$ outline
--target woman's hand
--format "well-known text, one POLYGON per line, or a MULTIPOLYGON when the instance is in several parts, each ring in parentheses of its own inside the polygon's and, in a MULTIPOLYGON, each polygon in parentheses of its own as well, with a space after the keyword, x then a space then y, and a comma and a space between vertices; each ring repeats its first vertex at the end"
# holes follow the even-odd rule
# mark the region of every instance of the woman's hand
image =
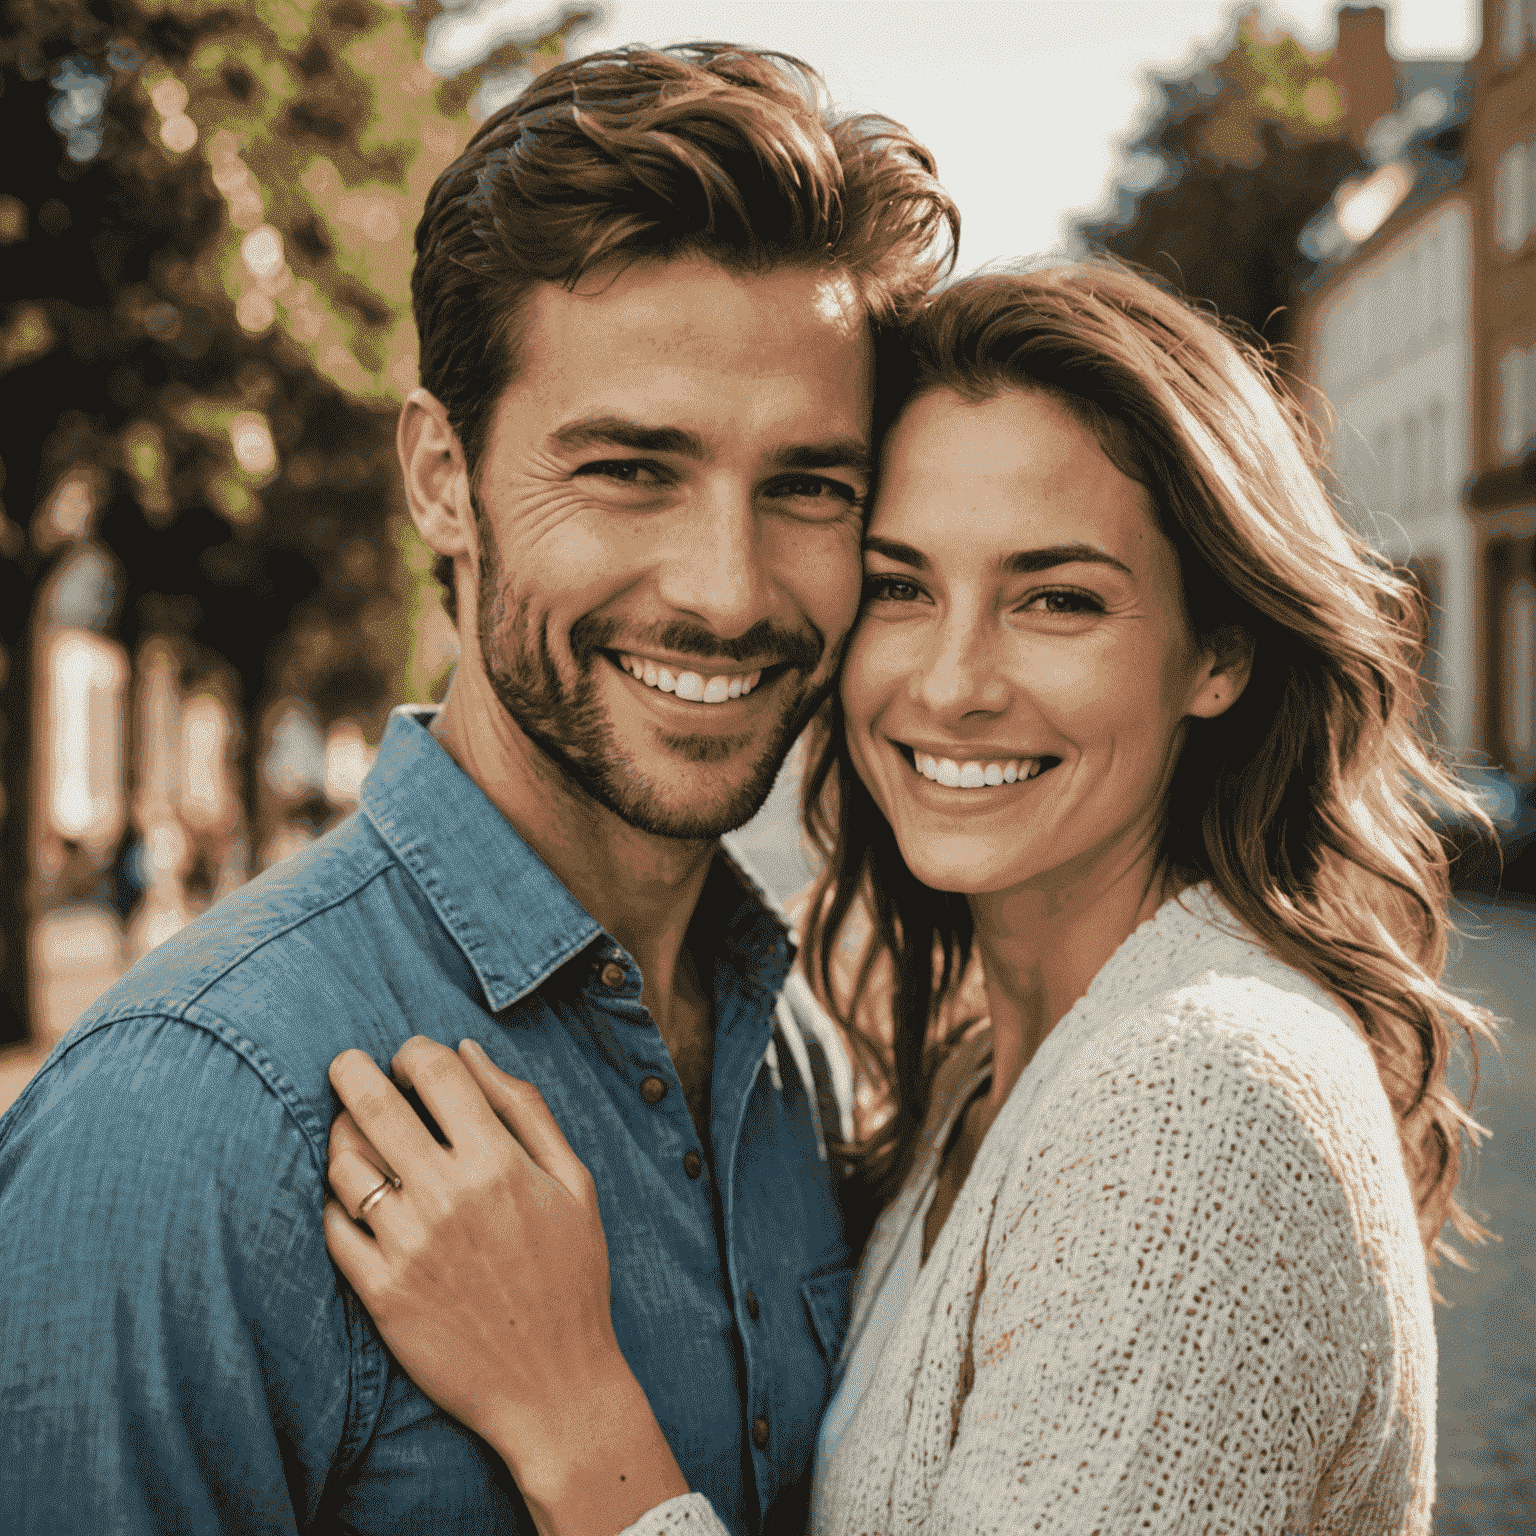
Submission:
POLYGON ((435 1403, 482 1435, 508 1463, 542 1531, 616 1532, 646 1510, 688 1488, 613 1335, 607 1255, 593 1180, 567 1143, 536 1088, 502 1073, 473 1041, 462 1042, 459 1053, 419 1036, 405 1042, 391 1064, 396 1081, 416 1092, 449 1144, 441 1146, 400 1092, 362 1051, 343 1052, 330 1066, 331 1083, 347 1109, 333 1125, 328 1173, 336 1198, 327 1201, 323 1220, 329 1254, 357 1292, 401 1366, 435 1403))

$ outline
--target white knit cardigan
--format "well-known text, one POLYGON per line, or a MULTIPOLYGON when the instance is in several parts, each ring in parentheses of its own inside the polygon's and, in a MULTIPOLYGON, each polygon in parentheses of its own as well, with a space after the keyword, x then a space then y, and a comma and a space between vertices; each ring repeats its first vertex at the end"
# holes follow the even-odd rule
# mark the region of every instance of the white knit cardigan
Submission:
MULTIPOLYGON (((1377 1536, 1429 1533, 1434 1489, 1435 1343, 1426 1265, 1392 1112, 1359 1029, 1318 984, 1269 955, 1205 886, 1171 900, 1124 942, 1033 1057, 995 1121, 882 1352, 871 1385, 816 1487, 816 1536, 972 1533, 1254 1533, 1377 1536)), ((942 1073, 911 1177, 875 1229, 854 1291, 854 1326, 869 1306, 906 1218, 932 1182, 953 1116, 988 1070, 984 1034, 961 1049, 942 1073)), ((702 1495, 665 1502, 629 1529, 633 1536, 720 1536, 725 1531, 702 1495)))

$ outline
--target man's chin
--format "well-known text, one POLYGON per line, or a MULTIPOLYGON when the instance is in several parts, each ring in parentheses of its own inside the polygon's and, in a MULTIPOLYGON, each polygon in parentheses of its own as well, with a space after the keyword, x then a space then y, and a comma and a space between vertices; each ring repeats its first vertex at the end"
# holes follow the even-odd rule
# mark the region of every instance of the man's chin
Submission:
POLYGON ((637 771, 621 776, 605 773, 585 785, 587 791, 631 827, 651 835, 687 840, 713 840, 749 822, 767 800, 782 760, 779 756, 758 764, 745 776, 690 772, 686 768, 704 766, 695 759, 680 771, 658 772, 653 776, 637 771))

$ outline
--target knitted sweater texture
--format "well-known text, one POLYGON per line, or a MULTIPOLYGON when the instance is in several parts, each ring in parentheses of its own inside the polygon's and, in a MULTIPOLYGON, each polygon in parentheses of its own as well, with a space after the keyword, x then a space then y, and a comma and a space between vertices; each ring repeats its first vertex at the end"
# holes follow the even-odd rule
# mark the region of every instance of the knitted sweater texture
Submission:
MULTIPOLYGON (((1392 1112, 1359 1027, 1318 984, 1269 955, 1205 886, 1171 900, 1124 942, 1031 1060, 991 1128, 883 1349, 871 1385, 816 1487, 815 1536, 1016 1532, 1415 1536, 1430 1532, 1434 1484, 1435 1343, 1426 1264, 1392 1112)), ((954 1117, 988 1069, 985 1033, 958 1049, 941 1074, 910 1178, 871 1236, 854 1293, 854 1326, 875 1297, 905 1218, 933 1180, 954 1117)), ((723 1533, 706 1500, 694 1494, 658 1506, 630 1531, 723 1533)))

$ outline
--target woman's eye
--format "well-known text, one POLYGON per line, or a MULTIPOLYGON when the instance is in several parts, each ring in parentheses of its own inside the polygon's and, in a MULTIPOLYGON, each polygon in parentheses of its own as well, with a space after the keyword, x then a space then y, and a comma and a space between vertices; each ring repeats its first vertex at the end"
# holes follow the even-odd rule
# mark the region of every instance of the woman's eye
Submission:
POLYGON ((921 589, 911 582, 898 576, 866 576, 864 583, 863 595, 866 602, 885 601, 908 603, 919 600, 922 595, 921 589))
POLYGON ((1071 615, 1103 612, 1103 604, 1098 598, 1086 593, 1071 590, 1057 589, 1034 595, 1023 605, 1025 609, 1036 609, 1050 614, 1071 615))

